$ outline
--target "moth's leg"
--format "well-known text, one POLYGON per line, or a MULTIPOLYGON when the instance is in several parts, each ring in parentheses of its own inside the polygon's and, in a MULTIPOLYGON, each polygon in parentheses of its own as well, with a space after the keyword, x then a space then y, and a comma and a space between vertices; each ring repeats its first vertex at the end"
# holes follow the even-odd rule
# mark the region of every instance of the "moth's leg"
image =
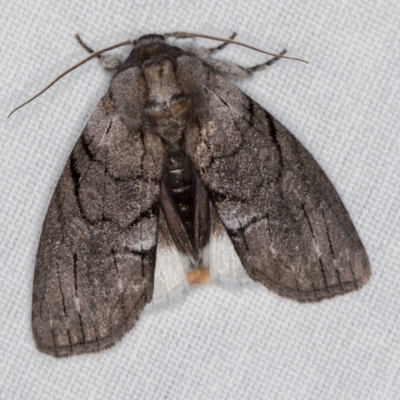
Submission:
MULTIPOLYGON (((250 76, 255 72, 262 70, 276 62, 280 57, 276 56, 264 63, 250 67, 246 68, 231 62, 204 57, 198 52, 197 56, 203 59, 203 61, 207 64, 212 68, 222 74, 228 76, 232 78, 244 79, 250 76)), ((278 55, 283 55, 287 52, 284 50, 278 55)))
POLYGON ((284 51, 283 49, 279 54, 279 56, 276 56, 268 61, 264 63, 256 65, 252 67, 244 68, 244 69, 250 73, 250 74, 264 69, 273 64, 281 58, 280 56, 284 55, 287 52, 285 48, 284 51))
MULTIPOLYGON (((101 62, 102 66, 103 69, 108 70, 112 70, 110 71, 117 69, 121 64, 120 62, 116 57, 112 56, 107 56, 99 55, 97 56, 101 62)), ((83 42, 78 33, 77 35, 76 33, 75 37, 80 45, 90 54, 94 52, 94 50, 87 45, 87 44, 83 42)))
MULTIPOLYGON (((191 52, 194 56, 202 59, 208 63, 211 56, 213 54, 221 50, 226 47, 229 43, 230 42, 225 42, 220 45, 212 48, 197 48, 191 49, 191 52)), ((237 36, 236 32, 233 32, 229 39, 233 39, 237 36)))
MULTIPOLYGON (((225 47, 230 43, 226 42, 218 46, 211 48, 210 48, 206 50, 210 53, 208 54, 213 54, 225 48, 225 47)), ((229 39, 232 40, 237 36, 237 33, 235 32, 233 32, 229 39)))
POLYGON ((84 43, 79 34, 76 34, 75 37, 79 44, 89 53, 90 53, 90 54, 94 52, 95 51, 91 48, 85 43, 84 43))

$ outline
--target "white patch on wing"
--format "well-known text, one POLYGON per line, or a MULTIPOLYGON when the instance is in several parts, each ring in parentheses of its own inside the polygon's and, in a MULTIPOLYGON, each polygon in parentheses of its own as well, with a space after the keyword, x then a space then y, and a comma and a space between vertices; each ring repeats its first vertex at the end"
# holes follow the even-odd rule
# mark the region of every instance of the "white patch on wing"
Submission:
MULTIPOLYGON (((256 213, 249 213, 243 214, 243 215, 235 210, 228 209, 230 210, 224 214, 222 210, 221 212, 221 216, 223 217, 224 223, 227 228, 232 230, 236 230, 242 227, 247 225, 253 218, 258 216, 258 214, 256 213)), ((229 204, 229 201, 225 202, 229 204)))
POLYGON ((154 277, 154 288, 152 301, 146 305, 146 310, 154 310, 178 302, 188 293, 191 287, 207 281, 229 288, 234 288, 254 283, 245 270, 228 234, 216 212, 213 208, 211 214, 211 230, 209 243, 203 248, 199 263, 196 268, 192 263, 189 256, 179 251, 174 243, 165 221, 164 212, 160 212, 159 223, 158 242, 156 254, 156 261, 154 277), (203 282, 191 281, 190 275, 205 271, 208 278, 203 282))
POLYGON ((76 311, 80 314, 80 300, 77 294, 76 294, 74 298, 75 307, 76 311))
POLYGON ((138 252, 145 251, 151 249, 155 245, 156 233, 156 225, 154 219, 146 219, 140 223, 141 225, 140 229, 132 230, 129 233, 126 238, 125 246, 129 249, 138 252))
POLYGON ((314 238, 312 238, 312 242, 315 250, 318 257, 320 258, 321 254, 321 252, 317 243, 314 238))
POLYGON ((117 286, 118 288, 118 292, 121 294, 123 291, 123 285, 122 280, 120 276, 118 276, 118 282, 117 286))
POLYGON ((213 233, 211 235, 209 244, 203 249, 203 259, 208 259, 210 271, 210 281, 223 286, 242 285, 246 285, 254 282, 249 277, 242 264, 226 231, 224 229, 223 232, 213 233))
POLYGON ((156 262, 154 278, 154 283, 153 300, 145 307, 148 309, 154 309, 179 301, 188 291, 190 286, 187 278, 187 274, 190 264, 189 258, 178 250, 175 245, 165 245, 159 242, 156 255, 156 262))

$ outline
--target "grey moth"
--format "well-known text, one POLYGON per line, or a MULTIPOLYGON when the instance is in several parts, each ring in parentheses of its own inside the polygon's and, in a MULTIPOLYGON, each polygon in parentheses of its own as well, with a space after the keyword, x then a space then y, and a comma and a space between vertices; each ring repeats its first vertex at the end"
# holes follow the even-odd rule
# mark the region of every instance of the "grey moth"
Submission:
POLYGON ((247 77, 262 66, 247 69, 210 57, 218 48, 185 50, 167 43, 165 35, 146 35, 133 42, 133 50, 113 76, 109 89, 97 106, 73 150, 56 187, 44 222, 38 250, 34 277, 32 320, 34 338, 39 351, 58 357, 98 351, 113 346, 132 328, 146 304, 173 297, 194 284, 210 281, 220 283, 251 280, 259 283, 281 296, 301 302, 315 302, 356 290, 366 283, 370 275, 368 257, 348 214, 333 186, 311 155, 287 129, 264 109, 225 78, 247 77))

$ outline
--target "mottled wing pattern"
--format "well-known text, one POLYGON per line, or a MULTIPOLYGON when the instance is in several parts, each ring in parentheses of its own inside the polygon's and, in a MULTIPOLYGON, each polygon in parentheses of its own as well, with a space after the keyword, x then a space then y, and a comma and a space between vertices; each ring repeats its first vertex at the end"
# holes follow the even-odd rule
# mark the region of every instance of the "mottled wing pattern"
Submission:
POLYGON ((191 129, 187 146, 197 170, 249 276, 279 294, 302 302, 317 301, 354 290, 362 286, 371 275, 367 255, 347 212, 329 180, 313 158, 294 136, 266 111, 237 88, 218 75, 211 73, 205 90, 209 113, 200 127, 191 129))
POLYGON ((38 251, 34 278, 32 323, 35 341, 39 350, 57 357, 96 351, 112 346, 134 325, 139 313, 152 296, 156 249, 156 237, 161 168, 153 154, 160 147, 158 141, 140 131, 140 120, 135 120, 134 99, 118 98, 118 85, 125 84, 124 79, 134 79, 131 70, 119 75, 114 81, 109 92, 98 105, 82 135, 75 146, 54 192, 44 224, 38 251), (127 101, 132 103, 131 109, 125 108, 127 101))

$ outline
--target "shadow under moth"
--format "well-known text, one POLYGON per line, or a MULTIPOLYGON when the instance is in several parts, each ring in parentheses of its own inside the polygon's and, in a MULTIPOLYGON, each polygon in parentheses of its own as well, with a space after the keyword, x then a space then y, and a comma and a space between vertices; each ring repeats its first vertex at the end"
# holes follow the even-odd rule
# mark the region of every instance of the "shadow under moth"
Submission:
POLYGON ((35 342, 40 351, 58 357, 98 351, 114 345, 132 328, 146 304, 169 299, 187 290, 190 285, 210 281, 224 284, 250 280, 258 282, 279 295, 301 302, 315 302, 356 290, 366 283, 370 276, 368 257, 346 210, 332 184, 310 154, 288 130, 265 110, 225 78, 243 78, 272 63, 276 58, 264 64, 247 69, 229 62, 213 59, 210 55, 233 40, 211 49, 184 49, 165 43, 168 36, 183 37, 178 34, 158 35, 145 35, 132 43, 133 49, 126 61, 118 67, 107 92, 97 106, 71 154, 54 192, 44 223, 38 250, 34 277, 32 323, 35 342))

